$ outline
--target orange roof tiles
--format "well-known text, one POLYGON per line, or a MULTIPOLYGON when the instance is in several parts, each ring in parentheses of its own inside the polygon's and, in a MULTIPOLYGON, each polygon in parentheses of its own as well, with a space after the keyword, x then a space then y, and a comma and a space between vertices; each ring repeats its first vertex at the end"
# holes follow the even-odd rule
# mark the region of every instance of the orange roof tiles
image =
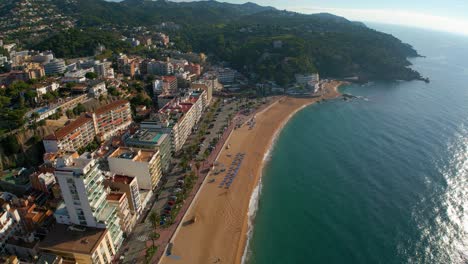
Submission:
POLYGON ((60 129, 54 133, 55 138, 52 137, 54 136, 48 136, 44 139, 61 139, 63 138, 76 129, 80 127, 88 122, 93 122, 93 121, 92 117, 88 114, 82 114, 81 116, 76 119, 72 122, 60 129))
POLYGON ((126 100, 118 100, 110 103, 97 109, 95 112, 96 115, 100 115, 118 107, 130 103, 126 100))

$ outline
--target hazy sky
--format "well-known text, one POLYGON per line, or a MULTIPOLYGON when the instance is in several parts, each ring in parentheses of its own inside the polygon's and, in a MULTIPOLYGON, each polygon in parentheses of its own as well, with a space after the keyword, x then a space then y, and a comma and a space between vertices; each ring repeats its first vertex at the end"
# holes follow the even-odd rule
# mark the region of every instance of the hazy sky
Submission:
MULTIPOLYGON (((285 9, 305 13, 327 12, 342 16, 352 20, 397 24, 420 27, 468 35, 468 0, 325 0, 251 0, 249 1, 264 5, 269 5, 281 9, 285 9)), ((249 0, 223 0, 226 2, 237 3, 243 3, 249 0)))

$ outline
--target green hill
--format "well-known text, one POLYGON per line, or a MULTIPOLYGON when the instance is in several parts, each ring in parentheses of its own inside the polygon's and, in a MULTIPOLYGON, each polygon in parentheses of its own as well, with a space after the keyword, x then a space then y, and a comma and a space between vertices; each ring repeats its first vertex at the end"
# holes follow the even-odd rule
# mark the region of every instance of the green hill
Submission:
MULTIPOLYGON (((373 30, 358 22, 354 22, 331 14, 316 14, 308 15, 279 10, 250 3, 240 4, 230 4, 213 1, 183 2, 128 0, 119 3, 100 0, 50 0, 65 16, 70 16, 77 20, 77 27, 87 32, 91 28, 114 28, 120 30, 130 26, 146 26, 151 29, 163 22, 172 22, 179 25, 179 29, 157 29, 167 32, 178 48, 184 51, 204 52, 216 59, 229 62, 232 66, 247 74, 252 74, 258 79, 273 79, 281 83, 286 83, 292 79, 294 73, 310 72, 316 70, 324 77, 342 77, 359 76, 363 80, 406 80, 421 79, 420 74, 409 68, 410 64, 407 58, 418 56, 417 52, 409 45, 390 35, 373 30), (273 41, 282 41, 281 47, 273 47, 273 41)), ((59 54, 73 55, 73 49, 67 49, 78 44, 66 40, 73 38, 60 33, 50 39, 46 39, 36 47, 49 48, 55 51, 61 50, 59 54)), ((110 35, 100 42, 112 42, 110 35)), ((94 37, 99 38, 98 30, 94 29, 94 37)), ((92 49, 85 52, 81 49, 79 55, 84 55, 92 49)))

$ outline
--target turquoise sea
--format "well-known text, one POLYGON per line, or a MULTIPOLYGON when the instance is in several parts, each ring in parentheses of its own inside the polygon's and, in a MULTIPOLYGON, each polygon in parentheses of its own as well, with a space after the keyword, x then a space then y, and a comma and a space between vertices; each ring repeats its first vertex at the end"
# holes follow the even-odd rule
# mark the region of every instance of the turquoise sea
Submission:
POLYGON ((376 83, 343 87, 341 91, 363 97, 349 101, 337 100, 308 107, 294 116, 279 135, 263 173, 258 204, 245 262, 250 264, 319 263, 468 263, 468 38, 443 33, 394 26, 372 25, 376 29, 392 34, 415 47, 425 58, 413 59, 414 68, 432 80, 430 84, 418 81, 410 82, 376 83))

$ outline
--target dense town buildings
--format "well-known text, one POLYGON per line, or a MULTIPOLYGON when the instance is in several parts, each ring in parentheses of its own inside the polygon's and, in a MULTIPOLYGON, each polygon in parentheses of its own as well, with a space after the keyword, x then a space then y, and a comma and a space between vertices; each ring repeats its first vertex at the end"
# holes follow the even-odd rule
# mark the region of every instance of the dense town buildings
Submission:
MULTIPOLYGON (((203 112, 210 103, 214 92, 222 88, 217 75, 205 76, 199 81, 203 68, 200 62, 201 55, 168 50, 163 60, 134 56, 120 55, 112 59, 116 64, 112 65, 111 60, 96 57, 57 59, 52 52, 18 51, 11 47, 12 55, 0 60, 9 67, 15 65, 10 72, 0 75, 0 85, 8 85, 19 80, 30 81, 31 90, 35 92, 37 107, 28 111, 26 117, 31 119, 30 125, 46 119, 54 119, 46 122, 62 127, 42 140, 46 153, 43 157, 44 163, 38 168, 12 175, 8 174, 0 180, 0 184, 25 197, 10 199, 6 202, 1 199, 0 222, 0 253, 17 255, 21 259, 43 258, 47 261, 62 261, 66 263, 108 263, 114 261, 125 235, 130 235, 139 217, 147 215, 147 206, 154 201, 153 191, 157 188, 163 174, 170 175, 173 154, 180 151, 202 116, 203 112), (153 86, 154 105, 134 98, 141 93, 145 96, 152 94, 139 90, 145 80, 153 86), (140 127, 133 125, 132 113, 138 121, 151 116, 150 120, 142 122, 140 127), (65 114, 71 121, 56 120, 58 112, 65 114), (92 112, 83 112, 81 105, 86 105, 86 109, 96 109, 92 112), (107 98, 115 101, 103 105, 99 104, 107 98), (129 100, 114 100, 118 96, 129 100), (94 153, 77 154, 90 150, 94 153), (94 148, 101 143, 99 150, 94 148)), ((135 46, 144 45, 149 49, 159 46, 167 49, 171 44, 167 35, 160 33, 154 35, 133 35, 125 40, 135 46)), ((96 54, 104 54, 105 49, 102 45, 96 48, 96 54)))

